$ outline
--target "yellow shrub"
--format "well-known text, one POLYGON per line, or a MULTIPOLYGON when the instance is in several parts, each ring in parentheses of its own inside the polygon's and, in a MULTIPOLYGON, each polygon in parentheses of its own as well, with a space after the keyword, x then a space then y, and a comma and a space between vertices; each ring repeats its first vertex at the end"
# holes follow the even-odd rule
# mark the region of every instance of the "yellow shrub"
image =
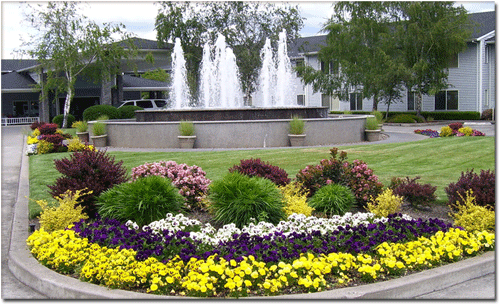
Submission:
POLYGON ((473 129, 469 127, 462 127, 464 128, 460 128, 458 131, 461 133, 465 134, 467 136, 471 136, 472 132, 473 134, 473 129))
POLYGON ((53 149, 54 145, 51 143, 44 140, 40 140, 37 146, 37 153, 40 154, 45 154, 50 153, 53 149))
POLYGON ((69 152, 82 151, 86 149, 89 150, 93 150, 95 149, 94 146, 90 145, 86 145, 86 144, 80 141, 78 137, 75 137, 70 140, 69 141, 67 146, 69 152))
POLYGON ((31 136, 34 137, 40 136, 41 134, 38 128, 36 129, 32 132, 31 136))
POLYGON ((444 126, 446 127, 442 127, 439 134, 440 137, 446 137, 454 135, 453 134, 453 130, 448 126, 444 126))
POLYGON ((403 203, 403 198, 399 196, 393 194, 392 189, 386 189, 383 193, 379 194, 376 198, 372 197, 371 201, 367 203, 366 209, 370 212, 374 214, 379 217, 386 217, 391 214, 399 212, 403 203))
POLYGON ((457 201, 456 204, 451 206, 452 211, 455 207, 457 211, 449 214, 454 220, 454 225, 461 227, 468 231, 483 231, 485 230, 495 232, 495 212, 487 207, 475 205, 475 197, 472 190, 467 190, 465 199, 459 194, 462 200, 462 202, 457 201))
POLYGON ((294 213, 303 214, 310 217, 314 209, 307 204, 307 199, 308 191, 302 187, 302 184, 298 183, 289 183, 288 185, 279 187, 283 195, 286 204, 284 209, 287 217, 294 213))
POLYGON ((64 134, 64 131, 60 129, 56 129, 55 133, 58 134, 62 134, 60 135, 64 134))
POLYGON ((35 144, 39 142, 38 138, 36 137, 28 136, 27 143, 28 145, 33 144, 35 144))
POLYGON ((77 206, 79 197, 92 193, 92 191, 82 193, 83 190, 77 190, 76 193, 72 193, 70 189, 55 199, 58 201, 58 206, 51 206, 44 200, 39 200, 35 202, 43 209, 41 215, 39 216, 41 228, 49 232, 57 230, 62 230, 81 219, 87 219, 88 217, 83 211, 83 207, 79 205, 77 206))

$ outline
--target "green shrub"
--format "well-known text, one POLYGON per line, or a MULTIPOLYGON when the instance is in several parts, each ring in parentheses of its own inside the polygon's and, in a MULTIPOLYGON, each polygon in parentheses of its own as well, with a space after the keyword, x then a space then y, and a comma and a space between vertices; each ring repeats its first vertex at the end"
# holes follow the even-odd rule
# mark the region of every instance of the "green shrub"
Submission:
POLYGON ((126 106, 125 106, 118 108, 119 116, 120 119, 128 119, 135 118, 135 111, 142 110, 143 110, 143 108, 138 106, 128 105, 126 106))
POLYGON ((222 180, 215 181, 211 184, 209 192, 210 210, 214 215, 215 221, 223 225, 233 223, 240 228, 250 223, 252 218, 262 221, 278 224, 281 220, 285 219, 284 204, 283 197, 279 189, 270 180, 259 177, 250 177, 236 172, 227 174, 222 180))
POLYGON ((153 175, 141 178, 129 183, 123 183, 115 186, 99 195, 96 202, 99 215, 104 218, 106 217, 126 221, 131 220, 135 222, 140 226, 146 225, 152 222, 165 218, 167 213, 175 214, 179 212, 184 201, 177 188, 171 184, 171 180, 160 176, 153 175))
MULTIPOLYGON (((60 129, 62 126, 64 116, 65 115, 61 114, 56 116, 52 119, 52 123, 53 123, 57 124, 60 129)), ((76 119, 72 114, 68 114, 67 119, 67 126, 71 126, 76 120, 76 119)))
POLYGON ((417 115, 409 114, 399 114, 395 116, 389 118, 388 122, 393 123, 412 123, 421 122, 423 121, 416 116, 417 115))
POLYGON ((181 135, 182 136, 193 136, 195 133, 194 125, 192 122, 188 121, 181 121, 179 124, 178 128, 181 135))
POLYGON ((119 119, 120 115, 118 109, 110 105, 97 105, 89 107, 83 111, 83 120, 88 121, 90 121, 97 120, 100 116, 105 115, 109 117, 109 119, 119 119))
POLYGON ((73 129, 74 128, 76 128, 78 132, 87 132, 88 128, 88 123, 85 121, 77 121, 72 124, 73 129))
POLYGON ((92 126, 93 134, 95 136, 100 136, 106 134, 106 124, 100 121, 96 121, 92 126))
POLYGON ((289 125, 289 133, 292 134, 299 135, 304 133, 305 125, 305 124, 304 120, 295 115, 290 122, 289 125))
POLYGON ((379 128, 379 123, 375 117, 369 117, 366 119, 366 123, 365 128, 367 130, 378 130, 379 128))
POLYGON ((331 184, 323 187, 318 190, 311 198, 308 204, 316 210, 316 211, 324 213, 329 216, 336 215, 343 215, 351 209, 355 203, 356 199, 354 195, 349 188, 338 184, 331 184))

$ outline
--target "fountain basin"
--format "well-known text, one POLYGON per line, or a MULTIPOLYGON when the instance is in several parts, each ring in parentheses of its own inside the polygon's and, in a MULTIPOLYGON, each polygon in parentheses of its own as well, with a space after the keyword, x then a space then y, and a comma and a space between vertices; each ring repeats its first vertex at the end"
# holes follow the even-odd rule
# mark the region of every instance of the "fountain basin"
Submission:
MULTIPOLYGON (((227 149, 250 148, 285 147, 291 146, 288 137, 289 119, 267 119, 265 120, 237 120, 215 121, 194 121, 196 140, 194 148, 207 149, 227 149)), ((179 142, 177 137, 179 133, 178 128, 180 121, 169 121, 141 122, 134 120, 107 120, 108 146, 113 147, 158 149, 174 149, 179 148, 179 142)), ((329 146, 348 143, 364 142, 364 135, 366 115, 344 115, 340 117, 316 118, 304 119, 306 137, 304 146, 329 146)), ((94 122, 89 122, 90 131, 94 122)))
POLYGON ((291 107, 255 108, 247 107, 245 108, 236 108, 232 109, 212 108, 205 109, 201 108, 179 109, 155 110, 142 110, 136 111, 136 118, 137 122, 177 121, 185 120, 190 121, 226 121, 249 120, 289 119, 295 116, 305 119, 318 118, 328 118, 328 107, 291 107))

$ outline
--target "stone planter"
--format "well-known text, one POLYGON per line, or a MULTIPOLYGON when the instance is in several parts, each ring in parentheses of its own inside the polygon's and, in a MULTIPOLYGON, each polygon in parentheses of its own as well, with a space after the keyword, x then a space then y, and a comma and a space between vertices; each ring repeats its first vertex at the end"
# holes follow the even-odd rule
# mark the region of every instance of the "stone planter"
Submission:
POLYGON ((196 138, 196 136, 178 136, 179 141, 180 145, 180 148, 185 149, 193 149, 196 138))
POLYGON ((304 145, 306 134, 288 134, 289 139, 290 141, 290 145, 293 147, 297 147, 304 146, 304 145))
POLYGON ((371 142, 380 140, 380 136, 381 130, 379 129, 377 130, 365 130, 365 136, 367 141, 371 142))
POLYGON ((99 136, 90 136, 90 137, 92 140, 94 147, 98 148, 99 147, 106 147, 107 145, 107 134, 99 136))
POLYGON ((89 142, 89 132, 76 132, 76 134, 81 142, 85 143, 89 142))

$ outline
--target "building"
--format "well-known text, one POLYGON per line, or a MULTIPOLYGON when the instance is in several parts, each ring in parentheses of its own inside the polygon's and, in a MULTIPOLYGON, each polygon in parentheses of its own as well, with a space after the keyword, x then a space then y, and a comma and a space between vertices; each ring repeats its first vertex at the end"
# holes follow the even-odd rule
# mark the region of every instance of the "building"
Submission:
MULTIPOLYGON (((479 25, 467 42, 467 49, 459 54, 457 59, 449 69, 449 74, 448 78, 449 88, 435 95, 429 96, 423 95, 422 111, 472 111, 481 112, 495 107, 496 93, 495 89, 496 79, 495 73, 496 67, 495 63, 496 59, 495 42, 496 11, 475 13, 469 15, 470 19, 479 25)), ((374 102, 370 99, 362 98, 359 93, 352 92, 348 100, 340 100, 324 94, 313 92, 312 85, 303 85, 298 77, 295 81, 297 102, 309 106, 327 106, 333 111, 371 111, 374 102)), ((308 65, 316 69, 325 71, 329 68, 324 63, 319 61, 317 55, 322 45, 326 43, 326 35, 301 38, 289 48, 290 58, 298 65, 308 65)), ((414 94, 403 91, 402 102, 390 105, 390 111, 415 111, 414 94)), ((378 109, 383 112, 387 109, 387 105, 380 103, 378 109)))

